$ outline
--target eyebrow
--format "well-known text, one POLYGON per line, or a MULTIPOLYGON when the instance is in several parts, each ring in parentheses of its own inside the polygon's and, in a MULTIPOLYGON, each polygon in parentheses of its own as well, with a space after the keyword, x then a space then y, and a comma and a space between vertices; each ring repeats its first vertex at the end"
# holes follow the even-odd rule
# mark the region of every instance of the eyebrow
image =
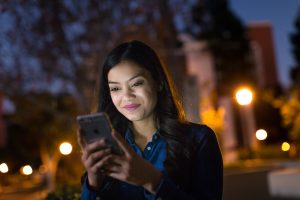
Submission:
MULTIPOLYGON (((128 81, 130 81, 140 76, 144 76, 143 75, 142 71, 141 73, 139 73, 136 75, 127 80, 128 81)), ((108 84, 119 84, 119 82, 113 81, 108 81, 108 84)))

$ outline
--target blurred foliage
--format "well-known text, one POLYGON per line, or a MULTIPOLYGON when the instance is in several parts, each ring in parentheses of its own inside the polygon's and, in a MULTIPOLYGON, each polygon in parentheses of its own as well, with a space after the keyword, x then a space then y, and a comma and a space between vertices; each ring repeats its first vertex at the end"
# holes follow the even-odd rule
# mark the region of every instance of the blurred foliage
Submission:
POLYGON ((81 163, 80 156, 82 155, 77 151, 75 150, 74 152, 69 155, 62 157, 58 165, 58 169, 56 175, 57 179, 59 184, 63 184, 67 185, 69 184, 75 187, 80 187, 80 183, 81 177, 82 176, 84 172, 84 168, 82 164, 81 163))
POLYGON ((46 200, 80 200, 80 187, 77 186, 79 185, 74 185, 76 186, 69 184, 67 185, 63 185, 59 184, 54 192, 48 194, 46 198, 46 200))
POLYGON ((295 62, 294 66, 290 71, 292 82, 291 89, 290 87, 289 92, 286 97, 279 100, 278 103, 279 105, 281 102, 281 111, 284 121, 283 120, 284 125, 288 127, 290 131, 290 135, 292 139, 297 141, 300 145, 300 7, 299 5, 297 15, 295 19, 295 32, 291 35, 290 39, 292 46, 292 51, 295 62))
POLYGON ((13 0, 1 2, 1 19, 8 21, 0 32, 1 37, 0 44, 0 90, 6 94, 13 94, 33 90, 68 91, 73 93, 80 101, 82 107, 88 112, 96 106, 98 72, 107 52, 118 43, 125 40, 138 39, 147 42, 160 51, 161 55, 166 54, 166 48, 174 48, 178 46, 173 19, 173 14, 168 0, 156 1, 139 1, 125 0, 121 2, 117 1, 75 1, 65 0, 39 1, 33 0, 23 1, 13 0))
POLYGON ((7 122, 7 131, 8 139, 7 146, 0 150, 4 153, 1 155, 2 159, 8 160, 9 165, 17 167, 24 164, 33 163, 34 167, 38 167, 41 161, 40 156, 42 146, 49 154, 53 154, 58 148, 60 142, 67 140, 72 143, 75 150, 77 145, 76 136, 76 124, 75 117, 79 112, 78 103, 74 97, 65 93, 53 95, 53 94, 46 92, 39 93, 31 92, 26 94, 17 94, 10 97, 16 108, 16 112, 5 117, 5 121, 7 122))
POLYGON ((267 93, 266 95, 266 99, 273 103, 274 107, 279 108, 282 119, 282 125, 288 129, 289 131, 289 136, 292 141, 295 141, 300 142, 300 91, 297 89, 293 89, 293 88, 289 90, 285 96, 281 96, 276 98, 271 94, 273 93, 267 93))
POLYGON ((283 124, 290 129, 290 135, 291 139, 295 140, 300 142, 300 91, 298 90, 293 90, 292 92, 291 90, 290 96, 282 101, 278 100, 279 101, 275 103, 281 104, 280 107, 282 116, 283 118, 283 124))
POLYGON ((288 129, 289 134, 289 138, 295 148, 293 155, 297 157, 300 153, 300 146, 299 148, 300 140, 300 6, 299 10, 295 20, 295 32, 291 35, 290 39, 292 46, 292 52, 294 57, 295 63, 290 72, 292 82, 290 87, 286 90, 284 94, 280 95, 277 94, 276 91, 271 91, 265 92, 264 97, 265 101, 271 102, 274 107, 279 109, 281 115, 282 121, 282 125, 288 129))
POLYGON ((207 99, 203 99, 202 97, 201 105, 201 109, 200 113, 201 121, 202 123, 207 125, 214 130, 218 138, 218 141, 222 142, 221 138, 221 134, 224 128, 224 121, 225 109, 222 107, 218 107, 216 108, 212 105, 211 105, 209 100, 207 99))
POLYGON ((290 36, 290 40, 292 47, 292 52, 295 62, 295 63, 290 72, 290 76, 292 80, 294 86, 298 87, 299 90, 300 84, 300 5, 298 8, 298 12, 294 23, 295 31, 290 36))
POLYGON ((280 107, 275 107, 274 104, 274 98, 277 97, 282 96, 284 93, 281 87, 276 87, 278 88, 273 87, 272 89, 267 89, 256 91, 255 98, 254 106, 255 116, 255 120, 256 126, 257 128, 266 130, 268 132, 268 136, 266 140, 266 144, 270 144, 278 142, 287 141, 289 137, 288 134, 288 129, 282 123, 283 119, 281 113, 280 107))

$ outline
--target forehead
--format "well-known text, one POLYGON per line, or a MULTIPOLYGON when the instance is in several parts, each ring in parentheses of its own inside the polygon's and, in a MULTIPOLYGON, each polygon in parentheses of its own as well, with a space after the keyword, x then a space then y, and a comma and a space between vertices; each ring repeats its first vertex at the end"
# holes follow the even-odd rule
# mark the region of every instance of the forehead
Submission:
POLYGON ((133 62, 127 61, 122 61, 122 62, 116 65, 109 71, 107 76, 109 81, 126 81, 130 79, 135 76, 140 75, 145 77, 146 78, 151 78, 151 76, 149 72, 144 68, 133 62))

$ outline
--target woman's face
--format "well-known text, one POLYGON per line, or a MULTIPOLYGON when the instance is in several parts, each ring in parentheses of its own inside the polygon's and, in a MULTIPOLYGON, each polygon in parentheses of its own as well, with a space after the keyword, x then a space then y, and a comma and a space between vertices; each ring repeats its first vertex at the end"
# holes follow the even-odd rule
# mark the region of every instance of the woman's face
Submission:
POLYGON ((157 88, 155 83, 150 73, 145 69, 132 62, 127 61, 123 61, 115 66, 109 71, 108 76, 108 82, 111 96, 113 103, 119 112, 125 116, 129 120, 133 122, 148 120, 154 120, 154 109, 157 103, 157 88))

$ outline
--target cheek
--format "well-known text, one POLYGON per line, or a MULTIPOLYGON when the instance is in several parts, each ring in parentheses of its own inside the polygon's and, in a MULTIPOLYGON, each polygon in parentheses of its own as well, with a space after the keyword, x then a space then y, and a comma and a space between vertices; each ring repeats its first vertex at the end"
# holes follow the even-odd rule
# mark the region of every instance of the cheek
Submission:
POLYGON ((146 95, 145 94, 145 98, 148 100, 148 104, 152 105, 154 108, 157 103, 157 94, 152 91, 148 91, 146 95))
POLYGON ((119 99, 118 96, 119 95, 114 94, 110 94, 111 96, 112 101, 115 106, 118 107, 117 105, 118 105, 119 100, 117 99, 119 99))

